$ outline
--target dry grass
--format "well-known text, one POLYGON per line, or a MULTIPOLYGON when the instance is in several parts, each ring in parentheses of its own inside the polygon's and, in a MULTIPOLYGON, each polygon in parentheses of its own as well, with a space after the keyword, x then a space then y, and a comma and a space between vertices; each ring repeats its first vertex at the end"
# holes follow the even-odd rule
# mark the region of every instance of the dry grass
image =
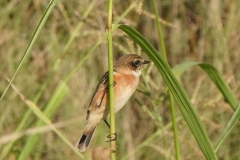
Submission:
MULTIPOLYGON (((188 0, 182 1, 172 0, 174 1, 158 1, 158 5, 160 16, 163 21, 166 48, 170 65, 174 66, 185 61, 201 61, 210 63, 220 71, 238 99, 240 98, 240 71, 239 67, 240 49, 239 43, 240 39, 239 27, 240 23, 240 2, 235 0, 211 1, 192 1, 188 0)), ((65 79, 73 69, 105 32, 106 18, 107 14, 105 1, 97 1, 93 10, 84 20, 82 16, 91 1, 82 1, 71 0, 67 1, 59 1, 54 9, 30 53, 17 75, 13 83, 27 98, 33 101, 53 69, 57 59, 61 61, 36 104, 43 109, 61 80, 65 79), (76 27, 81 20, 84 26, 78 31, 73 43, 64 53, 64 48, 76 27)), ((119 151, 117 156, 124 157, 126 153, 130 155, 131 159, 171 159, 174 154, 173 137, 167 92, 164 88, 164 84, 155 67, 153 66, 143 70, 143 74, 147 77, 151 90, 151 94, 147 95, 137 91, 123 110, 117 114, 117 132, 120 138, 117 142, 119 151), (137 103, 136 98, 160 116, 159 120, 154 119, 137 103), (156 132, 160 132, 158 136, 132 155, 131 151, 141 145, 143 141, 152 136, 156 132)), ((11 1, 3 0, 0 3, 0 74, 0 94, 4 91, 8 83, 4 77, 10 78, 14 72, 49 1, 33 1, 27 0, 23 3, 15 0, 11 1)), ((63 102, 51 120, 55 124, 60 127, 63 134, 74 144, 77 140, 85 124, 86 109, 98 81, 107 69, 107 48, 106 41, 103 41, 78 71, 67 83, 69 90, 63 102)), ((214 146, 233 113, 231 107, 225 102, 220 93, 207 76, 200 68, 195 67, 187 71, 180 79, 182 85, 194 105, 214 146)), ((29 134, 41 133, 41 137, 28 159, 78 159, 59 137, 50 130, 45 128, 44 132, 35 127, 37 117, 32 113, 25 125, 22 136, 19 136, 7 159, 16 159, 24 146, 29 134)), ((5 97, 0 103, 0 151, 4 147, 6 142, 2 143, 1 138, 14 133, 28 108, 25 104, 13 90, 9 89, 5 97)), ((141 33, 158 49, 158 40, 156 24, 153 18, 153 8, 150 1, 139 1, 132 11, 125 16, 121 23, 129 24, 141 33)), ((177 110, 180 146, 182 159, 200 159, 204 158, 195 140, 182 117, 181 113, 177 110)), ((240 146, 239 130, 240 124, 238 123, 217 154, 219 159, 238 159, 240 146)), ((116 58, 126 53, 140 53, 144 58, 148 57, 124 34, 119 30, 114 33, 114 54, 116 58)), ((109 147, 108 143, 104 142, 108 133, 107 127, 101 122, 90 148, 86 153, 86 157, 91 157, 91 149, 97 146, 109 147)), ((119 17, 134 0, 126 2, 114 1, 114 20, 119 17)), ((139 86, 143 86, 143 78, 139 86)))

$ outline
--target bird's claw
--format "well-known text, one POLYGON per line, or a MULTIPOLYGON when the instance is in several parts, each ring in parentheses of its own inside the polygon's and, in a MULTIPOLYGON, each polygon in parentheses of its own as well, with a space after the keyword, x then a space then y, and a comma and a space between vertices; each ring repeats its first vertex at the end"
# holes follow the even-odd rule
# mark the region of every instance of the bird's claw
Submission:
POLYGON ((106 137, 110 139, 111 140, 105 141, 107 142, 116 141, 117 139, 117 133, 112 133, 106 137))

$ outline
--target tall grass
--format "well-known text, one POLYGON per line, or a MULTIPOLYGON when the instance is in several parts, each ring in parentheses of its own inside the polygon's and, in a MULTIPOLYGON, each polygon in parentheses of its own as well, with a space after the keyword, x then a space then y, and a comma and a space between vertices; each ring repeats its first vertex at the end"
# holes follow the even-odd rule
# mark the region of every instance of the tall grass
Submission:
MULTIPOLYGON (((113 31, 113 49, 115 59, 126 53, 138 53, 146 59, 151 59, 155 64, 143 69, 142 77, 137 91, 123 110, 116 114, 116 121, 118 137, 117 144, 117 159, 158 159, 174 159, 175 153, 171 114, 169 108, 168 90, 163 87, 166 82, 175 98, 182 95, 179 91, 174 94, 175 86, 171 90, 171 85, 180 84, 180 88, 191 107, 185 109, 180 104, 183 99, 177 98, 178 105, 175 109, 180 155, 181 159, 200 159, 210 156, 220 159, 237 159, 239 155, 239 109, 238 105, 239 93, 239 35, 239 2, 225 0, 220 3, 216 1, 207 2, 187 0, 183 2, 173 1, 156 1, 156 8, 159 14, 168 61, 168 65, 162 62, 161 58, 147 51, 135 38, 133 37, 139 34, 130 28, 129 36, 119 29, 113 31), (198 139, 198 135, 202 131, 204 135, 203 145, 198 139), (192 115, 196 116, 197 122, 191 120, 192 115), (208 150, 204 150, 205 146, 209 146, 208 150), (194 126, 199 123, 201 127, 194 126)), ((0 4, 0 33, 1 37, 0 44, 1 51, 0 56, 1 61, 0 68, 0 92, 2 96, 9 82, 5 80, 16 73, 13 83, 17 89, 10 88, 0 102, 0 159, 78 159, 82 156, 75 153, 71 148, 75 143, 85 124, 86 109, 96 84, 107 69, 107 53, 105 29, 107 22, 107 3, 103 1, 58 1, 49 16, 35 41, 30 41, 48 5, 48 1, 32 1, 28 0, 23 3, 2 0, 0 4), (50 128, 44 132, 40 131, 41 126, 50 128), (59 123, 69 124, 56 129, 59 123), (32 135, 20 134, 16 133, 31 133, 32 135), (20 66, 20 59, 24 59, 20 66), (6 138, 12 136, 12 140, 6 138), (58 92, 62 86, 62 91, 58 92)), ((126 2, 115 0, 113 4, 113 23, 122 23, 127 24, 142 34, 148 43, 160 51, 158 31, 154 14, 154 6, 151 1, 137 1, 133 0, 126 2)), ((109 144, 104 142, 109 132, 105 125, 100 123, 92 143, 88 151, 83 155, 85 159, 90 159, 92 149, 97 146, 109 147, 109 144)))

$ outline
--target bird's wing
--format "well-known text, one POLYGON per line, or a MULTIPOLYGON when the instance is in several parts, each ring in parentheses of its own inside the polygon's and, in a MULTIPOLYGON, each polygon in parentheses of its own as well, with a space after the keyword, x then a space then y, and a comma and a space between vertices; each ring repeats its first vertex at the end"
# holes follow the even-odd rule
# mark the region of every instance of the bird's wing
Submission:
POLYGON ((105 94, 106 90, 107 92, 108 86, 108 81, 109 73, 108 71, 106 72, 105 73, 99 82, 97 86, 91 99, 90 104, 87 111, 87 116, 86 118, 87 120, 90 114, 91 108, 90 109, 93 99, 95 98, 96 94, 102 86, 103 88, 104 86, 104 91, 102 96, 102 100, 104 98, 105 94))

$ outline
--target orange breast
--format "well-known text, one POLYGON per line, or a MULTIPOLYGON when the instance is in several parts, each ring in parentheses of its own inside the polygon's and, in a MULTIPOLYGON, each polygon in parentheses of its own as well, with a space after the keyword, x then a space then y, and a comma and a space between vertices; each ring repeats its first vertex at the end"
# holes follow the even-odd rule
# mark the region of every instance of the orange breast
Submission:
POLYGON ((115 112, 119 111, 126 103, 128 100, 132 95, 135 91, 139 81, 139 78, 133 75, 125 74, 117 74, 113 76, 116 83, 115 87, 114 88, 114 100, 115 112))
MULTIPOLYGON (((121 74, 117 72, 114 75, 114 82, 116 82, 115 86, 114 87, 114 102, 115 112, 119 111, 126 103, 135 91, 139 81, 139 78, 133 75, 127 74, 121 74)), ((90 110, 89 121, 99 121, 103 118, 107 119, 109 115, 109 107, 108 102, 109 102, 108 98, 109 96, 108 95, 109 91, 107 90, 105 94, 103 100, 102 98, 104 93, 104 89, 107 87, 108 83, 106 83, 100 87, 94 98, 90 107, 90 110), (99 106, 99 105, 101 101, 101 106, 99 106), (97 118, 98 120, 95 119, 97 118)))

